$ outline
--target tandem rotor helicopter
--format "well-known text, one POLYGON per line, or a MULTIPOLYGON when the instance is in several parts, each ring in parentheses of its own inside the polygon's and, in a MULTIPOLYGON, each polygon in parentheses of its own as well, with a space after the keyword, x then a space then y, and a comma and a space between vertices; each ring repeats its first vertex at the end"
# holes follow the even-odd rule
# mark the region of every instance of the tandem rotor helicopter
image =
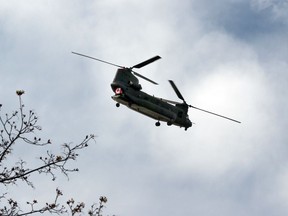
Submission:
POLYGON ((202 109, 196 107, 191 105, 187 104, 184 98, 173 81, 169 79, 169 83, 170 83, 178 98, 182 100, 182 103, 164 99, 149 95, 141 90, 142 88, 136 76, 157 85, 157 83, 138 73, 133 70, 134 68, 138 69, 143 67, 161 58, 160 56, 156 56, 142 62, 131 67, 125 67, 86 55, 75 52, 71 52, 77 55, 95 60, 107 64, 118 67, 115 77, 111 85, 112 90, 115 94, 111 98, 116 101, 116 106, 118 107, 122 104, 135 111, 143 114, 147 116, 156 120, 155 126, 160 126, 160 121, 166 122, 168 126, 175 125, 186 130, 192 126, 192 123, 189 118, 188 113, 188 109, 192 108, 211 114, 236 122, 241 123, 237 120, 202 109))

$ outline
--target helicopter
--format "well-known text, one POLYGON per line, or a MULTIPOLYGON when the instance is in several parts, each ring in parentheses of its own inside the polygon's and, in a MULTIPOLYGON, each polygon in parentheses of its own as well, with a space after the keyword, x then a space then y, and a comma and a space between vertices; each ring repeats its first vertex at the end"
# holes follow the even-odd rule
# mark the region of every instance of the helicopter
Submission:
POLYGON ((193 108, 207 113, 233 121, 237 123, 241 123, 241 122, 231 118, 212 112, 187 104, 187 103, 174 82, 170 79, 169 82, 174 91, 178 97, 183 102, 178 102, 157 97, 150 95, 143 91, 141 91, 142 87, 137 77, 139 77, 156 85, 159 85, 156 82, 134 71, 134 69, 139 69, 162 58, 158 55, 135 65, 131 67, 126 67, 109 62, 96 58, 76 52, 72 52, 73 54, 88 58, 107 64, 114 66, 118 68, 115 76, 111 84, 111 87, 114 93, 112 97, 113 100, 116 101, 116 107, 118 107, 122 104, 135 111, 156 120, 155 124, 158 128, 161 124, 160 122, 166 122, 168 126, 175 125, 186 130, 192 126, 193 124, 189 118, 188 112, 189 108, 193 108))

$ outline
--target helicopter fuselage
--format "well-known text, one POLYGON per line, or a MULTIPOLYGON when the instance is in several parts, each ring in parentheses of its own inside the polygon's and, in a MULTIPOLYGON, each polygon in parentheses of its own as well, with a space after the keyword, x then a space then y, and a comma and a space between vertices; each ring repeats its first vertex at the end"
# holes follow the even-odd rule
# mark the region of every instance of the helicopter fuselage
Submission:
POLYGON ((111 98, 117 102, 117 104, 122 104, 135 111, 143 114, 157 120, 156 125, 159 126, 161 121, 167 122, 168 126, 173 124, 182 127, 186 129, 192 126, 187 113, 188 111, 188 107, 185 103, 173 105, 162 99, 148 94, 140 90, 142 89, 137 78, 131 73, 129 68, 122 68, 118 69, 114 79, 111 85, 111 87, 115 94, 111 98))
POLYGON ((211 114, 239 123, 242 123, 234 119, 187 104, 184 98, 175 84, 171 79, 169 81, 174 91, 178 97, 183 103, 163 99, 153 96, 141 91, 142 88, 136 76, 141 78, 154 84, 158 84, 157 83, 142 75, 134 71, 134 68, 139 69, 162 58, 158 55, 144 61, 133 66, 129 68, 96 58, 76 52, 71 53, 88 58, 107 64, 118 67, 115 77, 111 84, 111 88, 115 94, 111 98, 116 101, 117 108, 121 104, 122 104, 135 111, 143 114, 157 120, 156 126, 160 126, 160 121, 167 122, 168 125, 175 125, 186 128, 184 129, 186 130, 193 125, 189 118, 188 113, 188 108, 192 108, 211 114))

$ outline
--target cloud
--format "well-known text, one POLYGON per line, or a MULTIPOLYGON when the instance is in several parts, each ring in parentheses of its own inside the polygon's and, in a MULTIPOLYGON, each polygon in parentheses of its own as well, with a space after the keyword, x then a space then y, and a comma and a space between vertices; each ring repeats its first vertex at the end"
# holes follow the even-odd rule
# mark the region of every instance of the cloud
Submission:
MULTIPOLYGON (((79 157, 80 175, 73 175, 69 182, 62 178, 50 187, 63 185, 64 195, 81 182, 82 187, 77 193, 79 199, 88 202, 103 194, 108 197, 107 214, 140 215, 198 214, 203 215, 285 215, 287 208, 285 204, 287 152, 286 143, 287 119, 285 115, 287 108, 287 42, 286 1, 181 1, 153 1, 137 2, 129 0, 89 1, 28 1, 1 1, 0 18, 0 57, 1 80, 0 95, 1 103, 7 104, 7 109, 18 103, 14 97, 16 89, 25 89, 24 101, 39 114, 44 134, 58 143, 76 141, 88 133, 98 134, 97 143, 79 157), (175 100, 179 100, 166 80, 173 79, 188 102, 195 106, 240 120, 240 125, 193 109, 189 111, 190 118, 196 124, 186 132, 181 128, 167 126, 163 123, 158 129, 154 125, 155 121, 121 106, 117 109, 110 97, 113 93, 109 85, 117 68, 72 55, 71 51, 81 52, 114 63, 127 66, 133 65, 157 54, 163 59, 138 71, 161 84, 155 87, 140 79, 144 90, 154 95, 175 100)), ((22 193, 27 195, 26 190, 21 191, 17 188, 16 194, 22 193)), ((46 191, 39 182, 41 193, 46 191)))
POLYGON ((262 12, 266 10, 270 10, 272 14, 274 19, 279 21, 280 20, 286 22, 284 21, 288 19, 287 18, 288 2, 285 0, 252 0, 251 3, 252 8, 256 10, 257 11, 262 12))

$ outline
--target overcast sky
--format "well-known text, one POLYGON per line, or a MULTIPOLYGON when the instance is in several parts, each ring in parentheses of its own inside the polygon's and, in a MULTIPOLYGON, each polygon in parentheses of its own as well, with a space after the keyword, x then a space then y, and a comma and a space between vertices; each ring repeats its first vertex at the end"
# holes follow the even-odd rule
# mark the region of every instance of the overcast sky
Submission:
MULTIPOLYGON (((40 136, 52 138, 55 150, 64 142, 79 142, 88 134, 92 133, 98 136, 95 143, 82 153, 77 162, 80 172, 71 175, 69 182, 64 176, 51 183, 43 178, 35 183, 36 189, 31 192, 29 187, 19 184, 16 195, 25 203, 37 196, 45 202, 55 195, 50 193, 58 186, 68 198, 73 197, 90 205, 102 195, 108 196, 108 203, 104 214, 126 216, 166 215, 237 216, 243 215, 264 216, 283 216, 288 214, 288 137, 287 133, 288 119, 287 113, 288 105, 288 0, 282 0, 147 0, 143 1, 129 0, 8 0, 0 0, 0 101, 7 111, 17 108, 16 89, 25 89, 23 99, 28 109, 34 109, 40 117, 39 123, 44 128, 40 136), (195 106, 232 117, 243 123, 239 124, 191 109, 189 113, 191 121, 195 123, 188 131, 164 124, 156 128, 155 121, 122 106, 116 108, 110 84, 117 68, 71 54, 72 50, 121 65, 131 66, 158 54, 162 59, 137 71, 161 84, 156 86, 140 79, 143 90, 153 95, 173 100, 179 100, 167 81, 173 79, 188 103, 195 106)), ((36 159, 38 153, 26 148, 16 157, 36 159)))

